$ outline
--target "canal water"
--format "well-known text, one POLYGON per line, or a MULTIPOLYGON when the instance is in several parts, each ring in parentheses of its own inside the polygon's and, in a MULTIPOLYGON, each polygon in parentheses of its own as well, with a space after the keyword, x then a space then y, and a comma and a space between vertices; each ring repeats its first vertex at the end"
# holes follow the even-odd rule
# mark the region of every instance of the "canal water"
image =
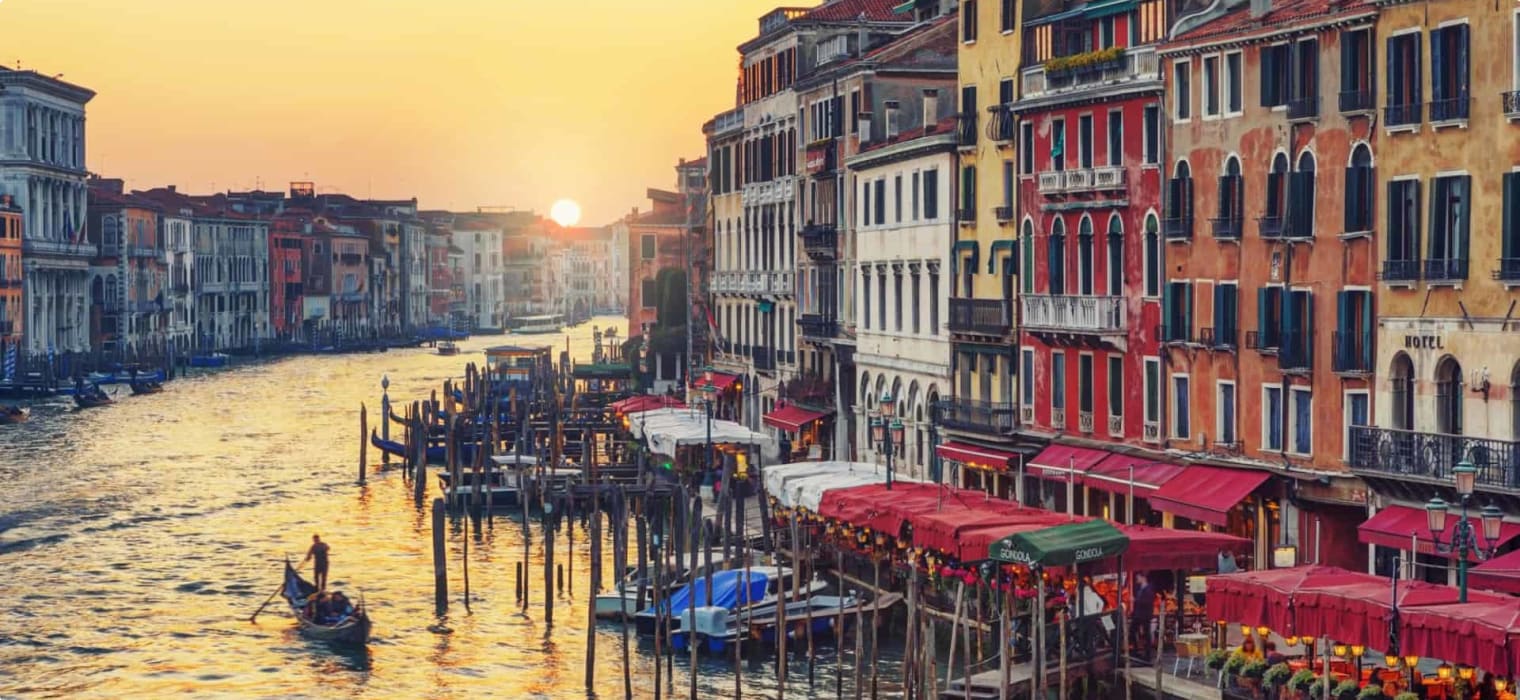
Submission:
MULTIPOLYGON (((455 521, 449 534, 451 609, 442 620, 433 613, 429 505, 417 508, 399 470, 382 467, 373 449, 368 485, 357 486, 358 408, 367 401, 372 425, 378 425, 382 376, 397 403, 422 397, 505 336, 467 340, 456 358, 414 349, 372 355, 295 357, 256 363, 175 380, 162 395, 131 397, 123 386, 116 404, 78 413, 63 399, 35 403, 29 424, 0 427, 0 571, 0 697, 92 697, 251 696, 623 698, 620 625, 598 625, 595 689, 584 689, 588 554, 585 532, 576 531, 574 554, 567 558, 563 534, 557 542, 556 561, 571 563, 551 628, 543 619, 542 536, 531 536, 532 605, 524 614, 514 600, 513 570, 523 556, 522 526, 500 517, 475 534, 455 521), (247 617, 279 586, 283 558, 300 559, 314 532, 332 545, 332 587, 363 596, 375 618, 374 638, 365 650, 353 651, 304 640, 277 598, 252 625, 247 617), (462 604, 461 553, 468 536, 472 613, 462 604)), ((812 688, 804 664, 794 661, 785 697, 835 698, 833 650, 823 646, 812 688)), ((698 676, 700 698, 734 696, 732 661, 704 660, 698 676)), ((568 336, 533 336, 589 359, 592 325, 622 329, 623 319, 604 316, 569 331, 568 336)), ((773 662, 745 661, 745 697, 779 697, 773 662)), ((655 657, 650 647, 635 643, 631 654, 634 697, 652 698, 655 657)), ((884 643, 880 668, 883 697, 899 696, 900 650, 884 643)), ((675 697, 689 697, 687 659, 676 661, 675 697)), ((853 649, 844 651, 844 696, 853 697, 853 649)))

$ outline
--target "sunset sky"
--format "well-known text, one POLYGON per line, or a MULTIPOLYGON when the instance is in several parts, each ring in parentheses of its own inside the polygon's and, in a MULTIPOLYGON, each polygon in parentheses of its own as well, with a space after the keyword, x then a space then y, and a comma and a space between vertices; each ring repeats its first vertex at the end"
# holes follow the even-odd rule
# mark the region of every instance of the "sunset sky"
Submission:
POLYGON ((284 189, 291 180, 313 180, 320 190, 383 198, 419 197, 423 207, 460 209, 506 205, 546 212, 554 201, 565 196, 582 203, 585 224, 602 225, 647 202, 645 187, 673 187, 675 160, 703 155, 702 122, 733 105, 738 44, 754 35, 759 15, 778 5, 777 0, 264 0, 0 0, 0 63, 56 74, 99 93, 88 107, 88 165, 102 175, 125 178, 132 189, 171 184, 192 192, 249 188, 284 189))

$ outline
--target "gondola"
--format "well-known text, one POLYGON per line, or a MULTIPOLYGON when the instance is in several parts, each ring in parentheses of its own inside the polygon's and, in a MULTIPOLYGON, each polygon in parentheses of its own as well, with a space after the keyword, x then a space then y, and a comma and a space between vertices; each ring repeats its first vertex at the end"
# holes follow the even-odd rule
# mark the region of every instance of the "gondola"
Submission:
POLYGON ((353 603, 352 612, 343 616, 333 623, 327 624, 316 622, 307 615, 308 599, 317 592, 316 586, 307 581, 299 575, 287 560, 285 564, 285 584, 281 592, 298 624, 300 633, 309 638, 324 641, 352 644, 367 644, 372 625, 362 600, 353 603))
POLYGON ((450 356, 457 355, 459 352, 457 345, 451 341, 441 341, 437 347, 437 354, 441 356, 450 356))
POLYGON ((92 387, 81 392, 77 392, 73 397, 77 407, 80 409, 85 409, 103 406, 113 403, 113 399, 98 387, 92 387))
POLYGON ((164 388, 160 382, 154 381, 134 381, 130 386, 133 395, 144 395, 161 393, 164 388))
POLYGON ((11 405, 0 407, 0 425, 25 423, 29 418, 29 412, 25 409, 18 406, 11 405))

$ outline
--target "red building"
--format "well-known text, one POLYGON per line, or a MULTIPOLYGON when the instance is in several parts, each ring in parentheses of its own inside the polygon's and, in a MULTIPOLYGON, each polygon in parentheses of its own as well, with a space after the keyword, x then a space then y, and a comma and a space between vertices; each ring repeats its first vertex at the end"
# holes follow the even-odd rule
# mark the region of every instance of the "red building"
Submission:
POLYGON ((446 228, 430 227, 426 235, 427 266, 429 277, 429 317, 439 321, 447 322, 455 311, 463 311, 463 272, 458 266, 460 250, 452 246, 451 233, 446 228))
POLYGON ((23 325, 24 313, 22 289, 23 273, 23 213, 19 206, 15 205, 10 195, 0 195, 0 346, 19 345, 23 336, 23 325))
POLYGON ((275 338, 288 339, 298 337, 304 315, 304 276, 305 266, 304 235, 306 218, 292 212, 288 212, 272 221, 269 238, 270 252, 270 319, 275 338))
MULTIPOLYGON (((1145 457, 1123 457, 1108 448, 1123 445, 1160 447, 1161 406, 1157 402, 1163 377, 1156 326, 1160 322, 1162 189, 1161 162, 1161 82, 1155 43, 1164 37, 1169 12, 1163 0, 1121 4, 1066 2, 1025 4, 1022 30, 1024 51, 1018 99, 1008 107, 1018 119, 1015 147, 1003 164, 998 219, 1017 231, 1019 271, 1019 408, 1023 433, 1055 442, 1030 461, 1025 498, 1048 507, 1127 520, 1129 466, 1137 466, 1136 521, 1161 522, 1143 497, 1182 468, 1145 457), (1091 479, 1094 469, 1118 478, 1091 479)), ((1003 83, 1001 103, 1012 100, 1011 78, 1003 83)))

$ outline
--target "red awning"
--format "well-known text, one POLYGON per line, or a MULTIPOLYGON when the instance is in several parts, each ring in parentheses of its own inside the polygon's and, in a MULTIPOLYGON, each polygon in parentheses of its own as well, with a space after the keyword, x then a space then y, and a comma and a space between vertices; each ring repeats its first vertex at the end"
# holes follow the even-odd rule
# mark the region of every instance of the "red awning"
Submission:
POLYGON ((609 406, 615 411, 624 414, 634 413, 662 408, 683 408, 687 405, 674 397, 662 395, 657 396, 651 395, 639 395, 615 402, 609 406))
MULTIPOLYGON (((1324 635, 1353 643, 1359 641, 1375 647, 1376 642, 1389 639, 1390 632, 1389 621, 1393 608, 1393 588, 1387 579, 1367 574, 1357 574, 1354 580, 1306 586, 1294 594, 1295 621, 1300 634, 1324 635)), ((1416 580, 1399 582, 1397 606, 1402 612, 1423 606, 1453 604, 1459 600, 1459 590, 1454 587, 1416 580)), ((1473 591, 1468 598, 1472 602, 1496 602, 1504 600, 1501 596, 1473 591)))
POLYGON ((963 562, 979 561, 988 559, 991 545, 999 540, 1018 533, 1031 532, 1062 524, 1087 521, 1081 515, 1073 519, 1063 514, 1047 513, 1043 519, 1032 517, 1028 520, 1011 524, 993 525, 968 529, 960 533, 955 554, 963 562))
MULTIPOLYGON (((1359 540, 1364 543, 1404 550, 1410 546, 1411 535, 1418 536, 1418 549, 1421 553, 1434 554, 1435 550, 1427 525, 1427 517, 1424 509, 1395 505, 1384 508, 1359 526, 1359 540)), ((1504 522, 1501 527, 1500 539, 1497 545, 1502 545, 1520 535, 1520 523, 1504 522)), ((1447 526, 1441 541, 1449 543, 1460 517, 1460 513, 1450 513, 1447 518, 1447 526)), ((1471 516, 1475 529, 1482 530, 1474 512, 1471 516)))
POLYGON ((1472 587, 1497 591, 1512 594, 1520 594, 1520 550, 1516 550, 1469 569, 1469 582, 1472 587))
POLYGON ((950 441, 937 446, 936 451, 941 458, 951 461, 961 463, 974 468, 993 469, 1005 469, 1019 456, 1014 453, 956 441, 950 441))
POLYGON ((1194 520, 1220 526, 1227 525, 1226 514, 1269 478, 1269 474, 1262 471, 1191 465, 1159 487, 1150 498, 1151 507, 1162 511, 1194 520))
POLYGON ((1067 445, 1051 445, 1029 462, 1029 473, 1034 476, 1063 481, 1067 480, 1069 471, 1080 476, 1112 454, 1106 451, 1067 445))
POLYGON ((1126 569, 1135 571, 1158 570, 1215 570, 1218 563, 1218 553, 1224 549, 1237 554, 1248 552, 1251 544, 1250 540, 1222 533, 1214 533, 1189 530, 1177 530, 1138 525, 1122 525, 1118 527, 1130 540, 1129 548, 1123 555, 1123 564, 1126 569))
POLYGON ((871 529, 895 537, 901 536, 903 526, 916 514, 933 512, 945 497, 939 486, 931 484, 897 482, 890 491, 884 483, 826 491, 820 501, 819 514, 871 529))
POLYGON ((1520 646, 1510 641, 1520 623, 1520 601, 1507 599, 1495 602, 1470 602, 1466 604, 1432 605, 1400 610, 1401 628, 1400 644, 1402 652, 1472 666, 1502 674, 1513 668, 1520 668, 1520 646))
MULTIPOLYGON (((713 379, 711 383, 714 388, 719 391, 723 391, 733 384, 738 378, 736 375, 714 371, 712 374, 713 379)), ((697 377, 691 384, 693 389, 699 390, 708 385, 705 376, 701 377, 697 377)))
MULTIPOLYGON (((1013 502, 1000 499, 989 499, 984 503, 973 497, 968 505, 954 502, 949 508, 913 518, 913 542, 915 546, 926 547, 959 556, 964 533, 975 530, 1000 528, 1009 535, 1014 527, 1031 523, 1048 525, 1067 521, 1066 516, 1038 509, 1021 508, 1013 502)), ((974 560, 986 559, 987 551, 984 546, 974 560)))
POLYGON ((764 415, 763 420, 766 424, 788 432, 798 432, 807 424, 826 416, 829 413, 810 410, 796 405, 787 405, 776 409, 764 415))
POLYGON ((1284 636, 1303 634, 1315 634, 1315 630, 1298 630, 1294 624, 1292 598, 1295 592, 1305 587, 1341 584, 1355 582, 1366 574, 1356 574, 1337 567, 1312 565, 1284 569, 1262 570, 1212 576, 1207 579, 1206 611, 1209 619, 1256 626, 1264 625, 1284 636))
POLYGON ((1136 495, 1146 497, 1183 472, 1184 467, 1171 462, 1132 455, 1111 454, 1078 478, 1079 483, 1095 489, 1126 495, 1129 489, 1130 467, 1134 467, 1133 476, 1136 495))

